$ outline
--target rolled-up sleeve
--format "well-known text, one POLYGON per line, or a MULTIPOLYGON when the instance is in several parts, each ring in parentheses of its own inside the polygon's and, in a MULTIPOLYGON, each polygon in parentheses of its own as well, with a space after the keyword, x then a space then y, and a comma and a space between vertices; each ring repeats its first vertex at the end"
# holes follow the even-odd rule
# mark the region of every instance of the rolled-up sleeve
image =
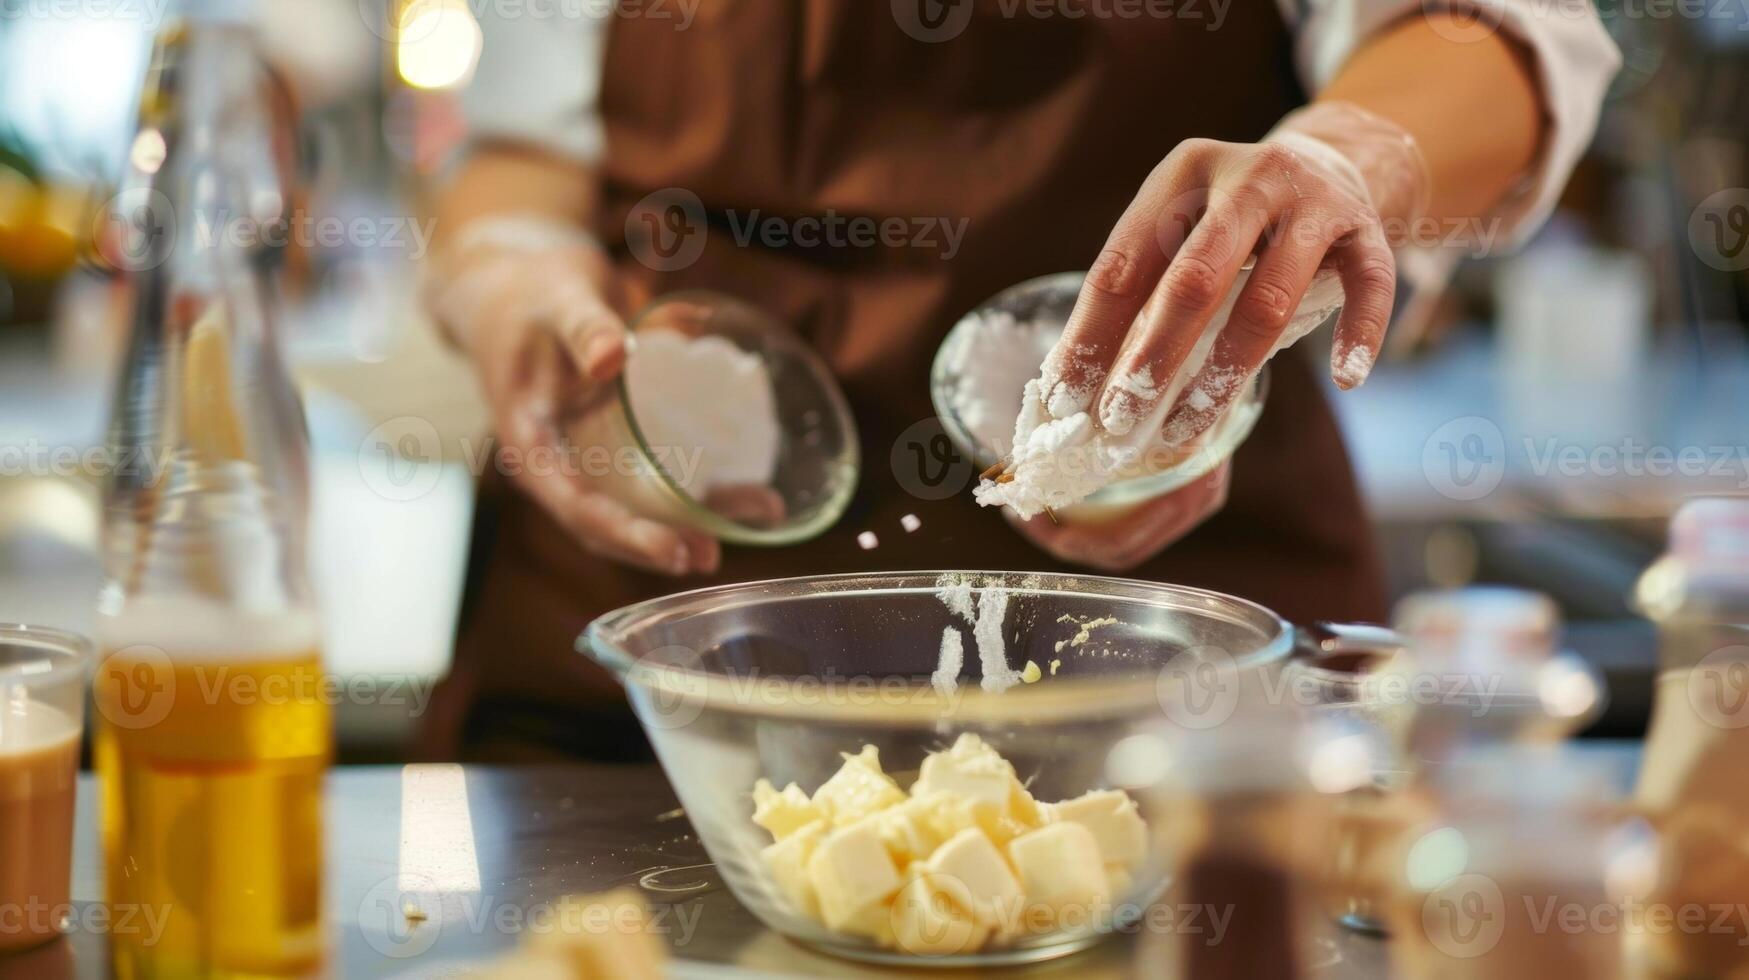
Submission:
POLYGON ((532 146, 565 158, 591 164, 600 159, 605 141, 598 108, 606 40, 613 15, 590 4, 513 5, 483 4, 476 5, 483 43, 474 77, 459 99, 471 142, 508 141, 532 146))
POLYGON ((1295 35, 1295 60, 1304 86, 1315 95, 1339 72, 1356 48, 1376 32, 1403 19, 1436 9, 1469 14, 1473 21, 1450 31, 1454 41, 1477 40, 1495 31, 1504 32, 1526 48, 1534 61, 1548 127, 1539 158, 1517 192, 1500 208, 1500 246, 1510 248, 1527 240, 1548 216, 1595 131, 1607 88, 1621 64, 1621 56, 1589 0, 1315 0, 1278 0, 1295 35))

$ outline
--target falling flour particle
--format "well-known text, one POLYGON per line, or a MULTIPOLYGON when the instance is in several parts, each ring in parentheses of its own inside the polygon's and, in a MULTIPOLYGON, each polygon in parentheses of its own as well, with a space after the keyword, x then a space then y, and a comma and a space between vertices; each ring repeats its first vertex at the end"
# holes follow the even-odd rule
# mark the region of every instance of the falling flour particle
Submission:
POLYGON ((959 631, 950 624, 943 632, 937 667, 931 677, 931 684, 942 697, 951 697, 957 690, 957 679, 963 668, 963 640, 959 631))
POLYGON ((907 533, 911 533, 917 530, 921 527, 921 521, 916 515, 907 513, 900 518, 900 523, 903 529, 907 533))
POLYGON ((878 537, 873 531, 864 531, 859 533, 856 540, 859 546, 864 550, 872 550, 878 546, 878 537))
POLYGON ((994 693, 1002 692, 1020 682, 1020 673, 1009 667, 1006 658, 1003 625, 1010 596, 1006 588, 990 587, 982 590, 979 597, 974 633, 982 674, 980 685, 983 690, 994 693))

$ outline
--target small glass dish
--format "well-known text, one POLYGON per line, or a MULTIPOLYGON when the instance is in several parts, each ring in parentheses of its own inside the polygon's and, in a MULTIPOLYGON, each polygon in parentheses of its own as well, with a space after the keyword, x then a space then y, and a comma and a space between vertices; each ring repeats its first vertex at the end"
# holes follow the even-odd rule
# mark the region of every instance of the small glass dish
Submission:
POLYGON ((704 847, 737 900, 770 928, 798 941, 847 958, 902 965, 991 966, 1051 959, 1086 947, 1144 914, 1164 884, 1165 857, 1151 839, 1167 822, 1146 793, 1132 792, 1151 838, 1126 887, 1081 922, 949 954, 926 956, 830 929, 786 898, 763 854, 773 837, 753 822, 752 787, 760 778, 812 794, 862 746, 876 746, 883 769, 905 790, 926 755, 952 745, 961 734, 975 734, 1009 761, 1035 800, 1055 803, 1095 790, 1144 786, 1132 749, 1184 690, 1174 682, 1201 663, 1242 671, 1271 669, 1292 651, 1294 628, 1260 605, 1203 590, 1094 576, 967 571, 832 575, 718 586, 647 601, 608 613, 592 622, 576 645, 626 684, 628 698, 704 847), (955 693, 931 685, 945 629, 971 629, 940 597, 944 587, 961 588, 978 603, 1006 594, 1002 629, 1009 666, 1033 662, 1044 669, 1038 679, 994 694, 980 689, 980 659, 969 636, 955 693))
POLYGON ((643 516, 705 532, 733 544, 780 547, 811 539, 829 528, 846 509, 855 491, 860 465, 860 446, 854 419, 838 383, 816 352, 791 331, 759 309, 731 297, 708 291, 682 291, 661 297, 632 318, 628 359, 637 358, 640 336, 652 330, 674 330, 694 338, 719 337, 759 359, 769 380, 779 434, 769 483, 728 488, 736 493, 694 496, 674 460, 697 462, 700 446, 654 446, 634 410, 630 364, 611 389, 603 388, 567 412, 566 435, 583 457, 593 484, 643 516))
MULTIPOLYGON (((1012 410, 995 413, 1006 420, 1007 433, 996 443, 989 423, 967 417, 960 393, 969 382, 963 365, 988 359, 972 347, 980 342, 978 326, 984 321, 1010 325, 1015 335, 1002 348, 1038 347, 1040 337, 1019 335, 1030 323, 1055 323, 1048 336, 1053 343, 1073 310, 1085 277, 1085 272, 1063 272, 1027 280, 1002 291, 956 323, 938 349, 931 368, 930 390, 933 407, 951 441, 983 471, 1007 456, 1013 421, 1021 404, 1023 383, 1036 375, 1036 369, 1019 380, 1012 394, 1012 410)), ((1142 472, 1104 487, 1082 501, 1057 513, 1082 518, 1105 516, 1178 489, 1210 473, 1233 454, 1255 427, 1268 392, 1268 367, 1262 369, 1247 390, 1208 431, 1191 446, 1147 452, 1139 464, 1142 472)))

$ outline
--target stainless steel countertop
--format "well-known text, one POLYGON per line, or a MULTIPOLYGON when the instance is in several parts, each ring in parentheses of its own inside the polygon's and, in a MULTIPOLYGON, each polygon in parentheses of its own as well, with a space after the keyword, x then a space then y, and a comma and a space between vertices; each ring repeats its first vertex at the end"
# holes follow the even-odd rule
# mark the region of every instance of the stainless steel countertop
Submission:
MULTIPOLYGON (((657 923, 675 950, 675 977, 796 976, 969 976, 966 971, 878 970, 819 954, 772 934, 734 900, 711 867, 661 771, 655 766, 575 765, 517 768, 461 766, 347 767, 331 772, 327 788, 327 856, 332 974, 349 977, 445 977, 515 946, 532 910, 565 894, 641 884, 668 921, 657 923), (431 916, 409 929, 401 910, 410 900, 431 916)), ((12 958, 0 958, 0 980, 108 977, 107 942, 92 913, 101 908, 102 875, 93 778, 86 775, 80 783, 73 882, 74 930, 64 940, 12 958)), ((1388 976, 1386 944, 1332 927, 1317 942, 1321 977, 1371 978, 1388 976)), ((1079 977, 1124 976, 1134 945, 1121 936, 1072 957, 1011 971, 1012 976, 1079 977)), ((1638 749, 1625 742, 1582 749, 1610 753, 1631 762, 1638 749)))

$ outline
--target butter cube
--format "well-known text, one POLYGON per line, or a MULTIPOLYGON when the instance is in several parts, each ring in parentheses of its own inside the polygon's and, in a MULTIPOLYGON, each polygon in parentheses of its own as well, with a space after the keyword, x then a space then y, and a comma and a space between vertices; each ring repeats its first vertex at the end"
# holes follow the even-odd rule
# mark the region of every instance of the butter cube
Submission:
POLYGON ((1010 933, 1025 900, 1020 881, 995 844, 980 829, 967 828, 945 841, 925 863, 927 873, 955 881, 963 888, 968 911, 976 923, 1010 933))
POLYGON ((1094 913, 1108 911, 1111 900, 1110 883, 1093 833, 1084 825, 1074 822, 1056 822, 1020 836, 1009 844, 1008 852, 1029 902, 1028 916, 1042 915, 1051 922, 1061 918, 1084 923, 1094 913), (1073 916, 1063 915, 1072 910, 1073 916))
POLYGON ((761 856, 778 890, 797 913, 816 919, 820 916, 818 897, 808 871, 808 861, 828 830, 828 823, 823 818, 805 825, 762 849, 761 856))
POLYGON ((871 818, 894 860, 903 865, 926 858, 950 833, 944 830, 949 821, 942 816, 943 811, 953 806, 952 800, 941 793, 925 797, 909 799, 898 805, 879 812, 871 818))
POLYGON ((963 733, 949 750, 930 754, 923 760, 918 777, 911 790, 913 797, 939 793, 949 793, 1003 810, 1007 808, 1012 790, 1019 783, 1012 765, 974 733, 963 733))
POLYGON ((957 879, 914 866, 892 909, 892 926, 895 947, 904 952, 922 956, 941 956, 972 952, 983 946, 990 934, 990 927, 975 920, 969 911, 974 901, 966 886, 957 879))
POLYGON ((815 792, 811 803, 829 817, 835 826, 846 826, 874 813, 904 801, 907 795, 881 769, 877 747, 866 744, 858 755, 846 755, 842 767, 815 792))
POLYGON ((886 902, 898 891, 903 883, 897 866, 890 856, 873 822, 867 820, 833 830, 822 839, 807 861, 808 875, 818 899, 822 919, 829 928, 885 940, 890 935, 891 925, 886 902))
POLYGON ((813 803, 800 787, 792 782, 781 792, 777 791, 767 779, 757 780, 753 790, 755 809, 752 820, 758 825, 771 832, 774 838, 780 840, 802 827, 826 816, 823 808, 813 803))
POLYGON ((1046 819, 1051 822, 1074 822, 1086 827, 1096 840, 1103 863, 1116 864, 1132 867, 1143 861, 1147 851, 1147 829, 1134 800, 1121 790, 1093 790, 1078 797, 1047 806, 1046 819))

